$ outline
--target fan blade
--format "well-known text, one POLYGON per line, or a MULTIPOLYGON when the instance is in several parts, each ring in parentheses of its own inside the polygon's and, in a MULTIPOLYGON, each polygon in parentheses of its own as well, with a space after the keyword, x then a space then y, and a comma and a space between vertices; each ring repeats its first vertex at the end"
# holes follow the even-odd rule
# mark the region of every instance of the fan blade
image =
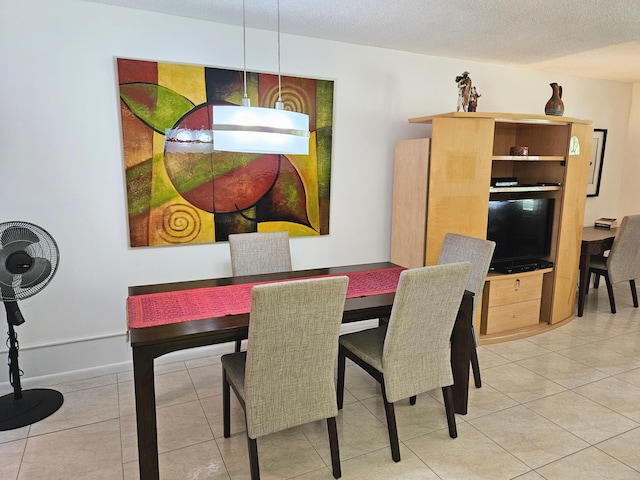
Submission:
POLYGON ((50 261, 44 258, 36 257, 34 260, 32 267, 22 275, 21 288, 28 288, 33 286, 42 281, 46 280, 52 271, 52 267, 50 261))
MULTIPOLYGON (((0 265, 0 286, 6 286, 10 288, 14 285, 13 284, 14 275, 11 274, 3 268, 3 265, 0 265)), ((4 299, 4 294, 3 297, 4 299)))
POLYGON ((14 242, 26 242, 26 246, 27 245, 38 242, 39 238, 33 231, 27 228, 21 227, 10 227, 3 231, 0 237, 0 243, 4 246, 14 242))
POLYGON ((34 242, 18 239, 5 244, 3 242, 4 248, 0 252, 2 252, 3 256, 7 256, 15 252, 20 251, 24 251, 31 245, 38 242, 34 242))

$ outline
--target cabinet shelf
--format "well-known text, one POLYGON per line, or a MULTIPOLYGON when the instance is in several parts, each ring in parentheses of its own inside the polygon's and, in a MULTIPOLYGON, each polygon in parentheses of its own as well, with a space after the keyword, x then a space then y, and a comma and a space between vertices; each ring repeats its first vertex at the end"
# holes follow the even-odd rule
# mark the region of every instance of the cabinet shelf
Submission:
POLYGON ((498 187, 490 187, 489 190, 490 193, 508 193, 531 192, 554 191, 561 190, 561 186, 539 186, 520 186, 498 187))
POLYGON ((552 156, 548 155, 542 156, 538 155, 520 156, 498 155, 494 155, 491 160, 498 161, 564 161, 566 157, 562 156, 552 156))

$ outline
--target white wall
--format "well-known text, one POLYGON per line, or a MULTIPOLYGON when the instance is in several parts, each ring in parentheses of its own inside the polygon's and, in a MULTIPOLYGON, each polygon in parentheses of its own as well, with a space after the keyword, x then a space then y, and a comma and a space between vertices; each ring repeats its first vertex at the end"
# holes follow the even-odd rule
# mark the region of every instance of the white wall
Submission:
MULTIPOLYGON (((239 28, 189 19, 73 0, 0 0, 0 221, 21 220, 40 224, 55 237, 62 253, 58 274, 46 289, 19 304, 28 322, 19 328, 21 359, 26 378, 107 365, 130 360, 130 350, 124 338, 126 286, 230 275, 228 243, 160 248, 129 249, 115 60, 116 56, 242 69, 242 36, 239 28)), ((453 77, 467 69, 480 93, 479 110, 541 114, 551 91, 548 84, 554 80, 564 86, 565 115, 594 120, 594 127, 609 129, 602 194, 587 206, 587 218, 617 213, 620 200, 619 184, 627 173, 623 167, 632 85, 455 60, 282 35, 282 74, 335 79, 334 134, 330 236, 292 239, 293 264, 297 268, 388 260, 393 147, 396 140, 424 136, 428 127, 407 124, 407 118, 454 110, 458 98, 453 77)), ((277 70, 275 33, 249 30, 247 37, 247 65, 250 70, 273 72, 277 70)), ((0 368, 0 382, 6 381, 6 373, 0 368)))

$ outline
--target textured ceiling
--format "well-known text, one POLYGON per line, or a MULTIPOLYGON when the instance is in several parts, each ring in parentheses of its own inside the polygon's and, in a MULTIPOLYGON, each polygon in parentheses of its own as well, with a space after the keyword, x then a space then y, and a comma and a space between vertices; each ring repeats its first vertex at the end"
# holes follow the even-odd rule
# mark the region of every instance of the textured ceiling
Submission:
MULTIPOLYGON (((431 55, 489 62, 619 81, 640 83, 640 0, 280 0, 281 32, 286 33, 431 55)), ((230 24, 242 25, 242 0, 84 0, 100 3, 146 10, 230 24)), ((251 28, 277 30, 277 0, 246 0, 246 25, 251 28)))

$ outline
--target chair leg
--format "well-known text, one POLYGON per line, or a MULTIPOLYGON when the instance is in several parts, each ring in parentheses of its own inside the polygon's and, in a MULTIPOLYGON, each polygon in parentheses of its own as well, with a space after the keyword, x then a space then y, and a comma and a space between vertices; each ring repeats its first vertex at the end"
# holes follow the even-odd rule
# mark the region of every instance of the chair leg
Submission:
POLYGON ((415 405, 417 400, 417 396, 411 396, 410 399, 410 405, 415 405))
POLYGON ((449 434, 451 438, 457 438, 457 430, 455 418, 455 414, 453 398, 453 390, 451 386, 442 387, 448 426, 449 430, 449 434))
POLYGON ((337 394, 337 406, 340 411, 343 408, 345 372, 345 367, 346 359, 344 353, 344 348, 340 344, 338 353, 337 380, 336 392, 337 394))
POLYGON ((474 344, 471 347, 470 357, 474 381, 476 388, 481 388, 482 384, 479 363, 478 361, 477 350, 474 344))
POLYGON ((260 476, 258 460, 257 439, 252 439, 247 435, 248 449, 250 465, 251 480, 260 480, 260 476))
POLYGON ((633 302, 634 307, 638 309, 639 304, 638 303, 638 299, 635 281, 633 279, 629 281, 630 285, 633 302))
POLYGON ((595 273, 594 274, 594 278, 593 285, 595 289, 599 288, 600 276, 599 274, 595 273))
POLYGON ((237 340, 235 343, 235 351, 236 353, 241 351, 241 346, 242 342, 241 340, 237 340))
POLYGON ((230 385, 228 380, 226 371, 223 369, 223 408, 223 426, 224 438, 230 438, 230 385))
POLYGON ((607 273, 604 276, 608 294, 611 312, 613 314, 617 313, 616 312, 615 300, 614 297, 613 288, 609 277, 607 273))
POLYGON ((401 461, 396 420, 394 407, 393 403, 387 401, 386 393, 384 387, 384 380, 381 383, 383 399, 388 429, 392 458, 395 462, 401 461))
POLYGON ((336 422, 336 417, 327 418, 327 423, 330 445, 331 456, 333 476, 337 479, 341 477, 341 470, 339 448, 337 429, 336 422))

